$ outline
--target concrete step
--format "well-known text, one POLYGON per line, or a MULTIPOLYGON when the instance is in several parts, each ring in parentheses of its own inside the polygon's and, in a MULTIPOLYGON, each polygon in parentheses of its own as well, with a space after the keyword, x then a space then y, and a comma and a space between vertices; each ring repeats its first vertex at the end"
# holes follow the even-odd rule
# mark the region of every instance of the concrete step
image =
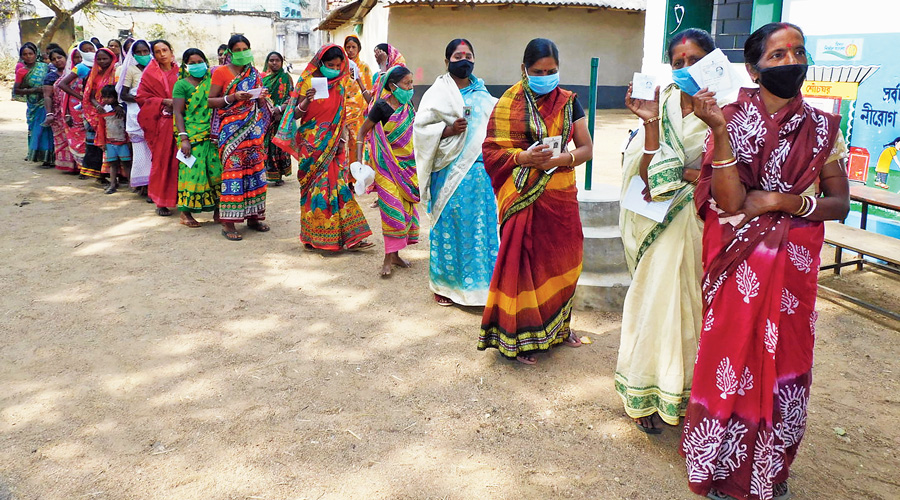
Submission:
POLYGON ((621 312, 624 304, 625 295, 631 282, 631 277, 628 272, 620 273, 599 273, 583 272, 579 280, 574 297, 574 308, 581 310, 594 310, 610 312, 621 312))
POLYGON ((591 191, 578 191, 579 208, 581 220, 584 227, 595 227, 618 226, 619 212, 619 194, 620 188, 616 186, 606 185, 599 185, 594 187, 591 191))
POLYGON ((604 227, 583 227, 584 241, 584 248, 583 267, 586 272, 605 273, 616 273, 627 272, 627 266, 624 255, 624 250, 618 226, 606 226, 604 227))

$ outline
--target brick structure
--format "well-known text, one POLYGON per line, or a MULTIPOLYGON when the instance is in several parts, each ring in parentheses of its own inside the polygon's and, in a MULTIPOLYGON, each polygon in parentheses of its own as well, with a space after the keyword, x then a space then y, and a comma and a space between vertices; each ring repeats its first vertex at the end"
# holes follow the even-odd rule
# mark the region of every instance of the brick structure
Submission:
POLYGON ((728 57, 731 62, 738 63, 743 63, 743 46, 751 32, 753 5, 753 0, 714 0, 713 4, 712 33, 716 44, 728 57))

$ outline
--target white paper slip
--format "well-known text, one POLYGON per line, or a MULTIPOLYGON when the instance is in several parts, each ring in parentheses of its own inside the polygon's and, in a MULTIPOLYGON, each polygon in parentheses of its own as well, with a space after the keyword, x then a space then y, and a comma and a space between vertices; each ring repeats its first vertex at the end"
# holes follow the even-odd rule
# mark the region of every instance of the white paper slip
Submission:
POLYGON ((327 99, 328 97, 328 82, 327 78, 323 77, 311 77, 311 83, 312 87, 315 91, 314 100, 327 99))
POLYGON ((113 111, 114 110, 113 106, 109 105, 104 105, 103 110, 108 113, 113 111))
POLYGON ((652 75, 635 72, 633 76, 632 83, 632 92, 631 97, 635 99, 650 100, 654 100, 656 83, 655 79, 652 75))
POLYGON ((660 223, 663 221, 674 199, 658 202, 645 202, 642 192, 645 186, 644 182, 639 176, 635 175, 631 180, 625 195, 621 203, 621 207, 660 223))
POLYGON ((247 91, 251 96, 251 99, 254 99, 259 98, 264 88, 261 87, 257 88, 251 89, 247 91))
POLYGON ((182 163, 184 163, 188 168, 192 167, 197 158, 192 155, 188 157, 185 157, 181 149, 179 148, 176 154, 176 159, 182 163))
POLYGON ((562 136, 552 136, 550 137, 545 137, 542 142, 545 145, 549 146, 553 153, 552 158, 558 158, 562 151, 562 136))
POLYGON ((717 94, 726 94, 733 90, 738 81, 733 69, 725 54, 719 49, 715 49, 689 68, 689 72, 700 88, 707 88, 711 91, 717 94))

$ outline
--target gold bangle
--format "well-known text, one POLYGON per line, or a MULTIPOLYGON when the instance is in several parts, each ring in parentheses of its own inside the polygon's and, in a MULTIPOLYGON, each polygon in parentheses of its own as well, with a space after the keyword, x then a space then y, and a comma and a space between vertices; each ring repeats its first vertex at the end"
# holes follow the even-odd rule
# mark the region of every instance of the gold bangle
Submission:
POLYGON ((568 152, 571 158, 570 167, 575 166, 575 164, 576 160, 574 155, 572 152, 568 152))
POLYGON ((516 165, 520 165, 519 161, 518 160, 519 155, 522 151, 521 150, 515 153, 513 158, 515 166, 516 165))
POLYGON ((712 165, 715 166, 719 166, 728 164, 734 162, 736 162, 736 160, 733 156, 725 160, 721 160, 717 161, 716 160, 712 161, 712 165))
POLYGON ((661 116, 658 116, 651 118, 644 121, 643 123, 645 126, 655 122, 661 120, 661 116))

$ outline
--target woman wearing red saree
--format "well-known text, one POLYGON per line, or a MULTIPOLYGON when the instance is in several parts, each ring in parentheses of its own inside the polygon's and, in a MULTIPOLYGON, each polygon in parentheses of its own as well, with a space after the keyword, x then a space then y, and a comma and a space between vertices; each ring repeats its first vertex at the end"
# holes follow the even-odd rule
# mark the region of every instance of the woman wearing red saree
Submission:
POLYGON ((253 66, 249 40, 242 35, 233 35, 228 42, 227 63, 217 68, 212 76, 209 98, 209 106, 217 109, 216 114, 218 118, 212 133, 218 136, 218 146, 223 168, 219 215, 223 228, 223 236, 232 241, 241 241, 242 235, 235 229, 235 224, 246 220, 248 228, 261 232, 269 231, 269 227, 264 221, 267 184, 265 163, 264 136, 272 117, 268 96, 259 72, 253 66), (262 89, 258 98, 253 98, 249 90, 262 89))
POLYGON ((75 162, 68 145, 67 132, 67 127, 65 123, 65 107, 63 103, 67 100, 68 95, 59 88, 60 79, 65 73, 68 62, 66 54, 61 48, 52 48, 48 52, 52 67, 45 77, 43 82, 44 102, 47 113, 44 125, 50 126, 53 133, 56 169, 66 172, 76 172, 75 162))
POLYGON ((704 222, 703 259, 705 274, 702 284, 704 319, 682 440, 691 491, 715 499, 784 499, 790 496, 786 482, 806 426, 816 320, 817 271, 824 234, 823 220, 843 219, 849 211, 849 183, 841 160, 847 151, 839 129, 840 117, 817 110, 805 102, 799 92, 808 69, 802 30, 788 23, 771 23, 755 31, 743 48, 747 70, 760 89, 741 89, 737 102, 719 109, 712 94, 704 89, 694 96, 694 113, 710 126, 711 134, 694 200, 704 222))
POLYGON ((564 342, 575 348, 582 344, 569 327, 574 293, 582 269, 583 238, 573 167, 592 158, 592 144, 583 109, 572 92, 559 88, 559 56, 557 46, 548 39, 533 39, 526 48, 522 68, 522 80, 506 91, 497 104, 491 116, 482 150, 485 167, 496 195, 500 220, 500 247, 490 286, 477 349, 497 348, 504 357, 528 364, 537 363, 533 353, 543 352, 564 342), (557 137, 563 150, 556 158, 543 139, 557 137), (565 151, 566 145, 573 140, 577 149, 565 151))
POLYGON ((172 213, 169 207, 175 207, 177 203, 178 175, 178 163, 175 157, 176 149, 174 134, 174 120, 172 112, 172 92, 179 75, 179 68, 174 63, 174 56, 170 44, 164 40, 156 40, 149 43, 154 58, 143 71, 136 99, 140 107, 138 122, 144 133, 144 138, 151 151, 152 160, 148 191, 148 199, 157 205, 156 213, 160 216, 170 216, 172 213))
POLYGON ((348 59, 341 47, 331 44, 321 48, 300 76, 273 143, 298 159, 298 178, 301 190, 301 241, 306 247, 331 251, 363 249, 374 245, 364 240, 372 233, 348 183, 349 177, 346 165, 346 98, 347 86, 356 84, 348 78, 348 59), (315 92, 310 81, 316 77, 328 78, 329 96, 323 99, 313 99, 315 92))

